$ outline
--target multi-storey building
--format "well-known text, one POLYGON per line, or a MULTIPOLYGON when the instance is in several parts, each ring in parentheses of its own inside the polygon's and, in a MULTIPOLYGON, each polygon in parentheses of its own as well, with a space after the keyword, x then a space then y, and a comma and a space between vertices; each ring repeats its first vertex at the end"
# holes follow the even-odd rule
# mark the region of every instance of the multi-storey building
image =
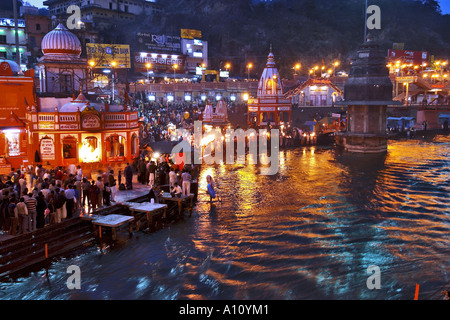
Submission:
POLYGON ((156 4, 156 0, 49 0, 44 1, 44 5, 48 6, 51 15, 55 16, 60 18, 70 16, 72 12, 67 13, 67 9, 73 5, 80 7, 81 21, 85 23, 92 23, 98 28, 107 28, 113 23, 119 21, 119 22, 134 21, 137 16, 142 14, 149 15, 157 15, 163 12, 162 7, 156 4))
MULTIPOLYGON (((16 45, 15 28, 14 19, 6 18, 0 18, 0 58, 16 61, 16 45)), ((25 20, 21 19, 18 19, 18 35, 20 59, 21 69, 26 71, 27 57, 28 57, 27 50, 27 37, 25 31, 25 20)))

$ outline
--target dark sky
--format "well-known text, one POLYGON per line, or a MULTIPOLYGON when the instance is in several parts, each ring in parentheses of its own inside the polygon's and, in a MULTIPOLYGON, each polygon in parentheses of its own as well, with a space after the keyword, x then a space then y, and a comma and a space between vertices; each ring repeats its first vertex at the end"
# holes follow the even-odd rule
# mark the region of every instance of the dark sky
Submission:
MULTIPOLYGON (((443 13, 446 14, 450 14, 450 0, 439 0, 440 5, 443 13)), ((26 0, 26 1, 35 6, 40 7, 38 8, 43 7, 42 2, 45 0, 26 0)))

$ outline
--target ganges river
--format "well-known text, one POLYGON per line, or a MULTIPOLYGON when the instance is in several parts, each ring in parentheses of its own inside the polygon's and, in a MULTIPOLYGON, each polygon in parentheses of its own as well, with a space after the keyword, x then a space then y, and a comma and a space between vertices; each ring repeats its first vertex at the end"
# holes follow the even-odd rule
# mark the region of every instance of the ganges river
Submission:
POLYGON ((123 236, 114 244, 100 249, 96 244, 78 251, 70 256, 58 259, 46 267, 26 272, 0 284, 0 299, 146 299, 159 300, 198 299, 217 300, 271 299, 284 300, 315 299, 345 299, 410 300, 414 298, 416 284, 420 285, 420 299, 442 299, 440 291, 449 287, 450 181, 450 136, 438 136, 431 139, 390 141, 388 154, 383 156, 341 155, 332 147, 306 147, 281 151, 279 173, 272 176, 261 175, 256 165, 215 165, 202 167, 199 200, 192 216, 153 233, 135 232, 133 237, 123 236), (79 266, 81 273, 81 289, 68 290, 66 283, 69 276, 66 269, 71 265, 79 266), (207 175, 213 176, 222 201, 211 205, 205 192, 207 175), (380 289, 368 289, 369 266, 378 266, 380 289))

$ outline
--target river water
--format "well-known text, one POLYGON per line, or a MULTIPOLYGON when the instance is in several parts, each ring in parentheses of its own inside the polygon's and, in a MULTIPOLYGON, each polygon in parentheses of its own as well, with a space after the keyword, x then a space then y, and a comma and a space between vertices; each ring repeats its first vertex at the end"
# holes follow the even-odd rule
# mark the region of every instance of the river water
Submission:
POLYGON ((151 234, 138 232, 130 239, 124 235, 114 245, 101 248, 95 245, 53 262, 47 267, 31 271, 0 284, 0 299, 250 299, 413 299, 416 284, 420 285, 420 299, 441 299, 440 290, 449 287, 450 175, 450 136, 440 136, 429 140, 390 141, 388 154, 384 156, 361 156, 340 154, 332 148, 308 147, 281 151, 279 173, 273 176, 260 175, 258 167, 251 165, 226 165, 202 166, 199 201, 191 217, 151 234), (79 265, 81 273, 81 289, 69 290, 65 284, 69 276, 66 271, 69 265, 79 265), (214 177, 222 202, 210 204, 204 192, 208 173, 214 177), (367 267, 378 266, 380 289, 368 289, 366 280, 373 275, 367 267))

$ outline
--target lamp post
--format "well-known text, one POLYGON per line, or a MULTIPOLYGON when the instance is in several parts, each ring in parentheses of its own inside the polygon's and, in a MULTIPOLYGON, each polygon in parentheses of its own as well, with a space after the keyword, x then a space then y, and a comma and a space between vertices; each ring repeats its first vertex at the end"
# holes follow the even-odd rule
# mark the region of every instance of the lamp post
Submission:
POLYGON ((334 75, 336 78, 336 68, 341 64, 339 63, 341 62, 337 61, 333 63, 334 71, 334 75))
MULTIPOLYGON (((95 62, 92 60, 90 60, 89 63, 89 69, 91 78, 90 82, 91 81, 92 83, 94 75, 92 71, 92 68, 93 70, 95 66, 95 62)), ((88 86, 89 82, 86 76, 86 90, 88 90, 88 86)))
POLYGON ((301 67, 301 66, 298 62, 293 68, 294 72, 294 79, 297 74, 297 72, 301 67))
POLYGON ((248 80, 249 82, 250 74, 250 70, 253 66, 252 63, 250 63, 247 65, 248 73, 248 80))
POLYGON ((114 102, 115 96, 115 66, 118 64, 114 61, 112 61, 111 64, 113 70, 112 75, 112 103, 114 102))
POLYGON ((178 67, 178 65, 176 64, 173 65, 174 75, 174 83, 175 81, 175 74, 176 70, 178 67))
POLYGON ((225 67, 227 72, 228 72, 228 78, 230 75, 229 71, 231 66, 230 63, 226 63, 225 67))

